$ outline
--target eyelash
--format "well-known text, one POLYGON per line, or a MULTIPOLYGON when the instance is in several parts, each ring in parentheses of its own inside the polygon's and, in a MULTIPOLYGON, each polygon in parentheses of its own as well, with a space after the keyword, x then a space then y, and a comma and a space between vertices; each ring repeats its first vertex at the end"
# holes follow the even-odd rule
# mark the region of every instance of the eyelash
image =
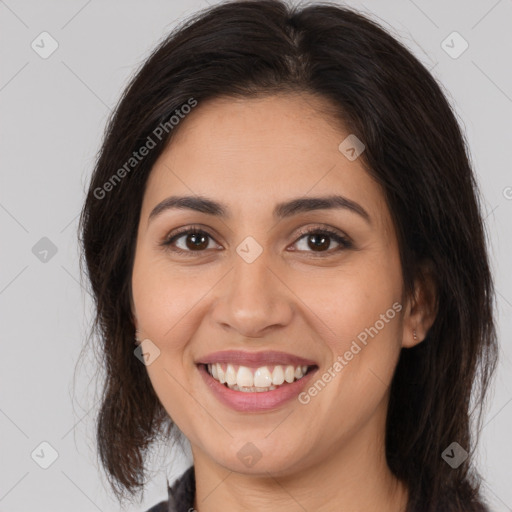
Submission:
MULTIPOLYGON (((323 257, 322 254, 332 255, 333 253, 337 253, 343 250, 352 248, 353 246, 352 242, 338 232, 332 229, 323 227, 314 227, 302 231, 298 233, 298 237, 294 243, 296 243, 307 235, 315 234, 322 235, 327 235, 340 245, 337 249, 325 251, 320 251, 315 254, 315 251, 297 251, 300 252, 311 252, 313 257, 323 257)), ((213 240, 213 238, 210 234, 200 227, 190 226, 168 236, 161 244, 165 248, 177 254, 194 257, 196 253, 204 252, 208 249, 196 251, 185 250, 172 246, 173 243, 185 235, 192 234, 205 235, 213 240)))

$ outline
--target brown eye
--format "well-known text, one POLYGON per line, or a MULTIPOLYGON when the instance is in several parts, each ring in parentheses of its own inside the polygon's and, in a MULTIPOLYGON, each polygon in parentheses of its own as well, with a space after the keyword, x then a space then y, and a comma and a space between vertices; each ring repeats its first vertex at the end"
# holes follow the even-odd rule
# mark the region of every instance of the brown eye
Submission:
POLYGON ((179 233, 173 234, 161 244, 174 252, 182 254, 202 252, 209 248, 209 242, 214 239, 205 231, 195 228, 190 228, 180 231, 179 233))
POLYGON ((320 229, 316 228, 302 233, 302 236, 297 240, 296 245, 304 239, 305 239, 305 248, 299 248, 299 252, 328 253, 336 253, 344 249, 352 248, 352 243, 346 238, 337 232, 326 229, 320 229), (328 250, 332 242, 333 241, 339 246, 331 250, 328 250))
POLYGON ((322 234, 312 234, 308 236, 308 244, 314 251, 328 249, 330 245, 330 236, 322 234))
POLYGON ((191 250, 197 250, 206 249, 208 245, 208 235, 200 233, 190 233, 186 235, 185 242, 187 248, 191 250))

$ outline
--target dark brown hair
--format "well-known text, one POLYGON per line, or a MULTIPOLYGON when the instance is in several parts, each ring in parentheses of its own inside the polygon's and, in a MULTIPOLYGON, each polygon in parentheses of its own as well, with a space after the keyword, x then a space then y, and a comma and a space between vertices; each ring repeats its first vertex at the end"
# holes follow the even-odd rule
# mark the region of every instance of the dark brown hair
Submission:
POLYGON ((99 334, 106 376, 97 423, 97 439, 101 461, 117 497, 133 494, 144 485, 144 456, 160 433, 165 440, 172 435, 173 425, 154 392, 144 366, 134 355, 134 327, 130 308, 131 277, 137 229, 145 185, 152 166, 177 129, 168 129, 159 141, 153 133, 192 97, 198 103, 221 96, 248 98, 279 93, 306 92, 326 100, 333 106, 329 113, 367 146, 360 158, 368 173, 381 185, 396 228, 406 295, 413 298, 413 282, 429 268, 437 286, 437 316, 423 343, 403 350, 392 382, 386 432, 387 461, 394 474, 406 483, 410 492, 408 511, 487 511, 479 492, 480 479, 471 464, 482 419, 482 407, 498 357, 494 317, 495 300, 478 188, 471 167, 467 143, 441 87, 422 64, 401 43, 373 21, 351 9, 324 2, 298 8, 276 0, 225 2, 202 11, 185 21, 156 48, 131 81, 109 121, 80 218, 79 236, 97 313, 91 332, 99 334), (105 193, 98 192, 146 141, 153 138, 156 146, 105 193), (454 441, 469 452, 469 458, 455 470, 440 455, 454 441))

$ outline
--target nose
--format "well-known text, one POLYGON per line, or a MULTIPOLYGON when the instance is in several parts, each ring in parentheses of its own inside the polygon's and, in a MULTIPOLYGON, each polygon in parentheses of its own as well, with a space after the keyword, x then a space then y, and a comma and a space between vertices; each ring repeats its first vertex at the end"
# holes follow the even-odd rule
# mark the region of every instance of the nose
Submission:
POLYGON ((240 257, 235 257, 233 267, 219 284, 217 288, 217 296, 213 306, 212 318, 216 325, 225 330, 231 330, 245 337, 256 338, 264 336, 273 329, 283 328, 290 323, 293 316, 293 293, 285 284, 283 277, 279 275, 279 271, 270 267, 264 253, 250 264, 240 257))

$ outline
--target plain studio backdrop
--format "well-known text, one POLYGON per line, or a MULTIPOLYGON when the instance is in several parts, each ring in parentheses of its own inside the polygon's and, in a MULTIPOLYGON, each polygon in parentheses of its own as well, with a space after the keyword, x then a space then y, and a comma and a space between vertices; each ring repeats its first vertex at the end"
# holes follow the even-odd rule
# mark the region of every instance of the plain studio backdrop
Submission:
MULTIPOLYGON (((95 382, 94 358, 88 353, 74 383, 75 366, 92 318, 92 299, 80 284, 76 233, 78 217, 106 120, 130 77, 156 44, 186 16, 215 2, 185 0, 117 1, 83 0, 63 1, 0 0, 0 97, 1 163, 0 218, 2 238, 0 293, 2 352, 0 359, 0 512, 119 511, 96 461, 93 420, 98 404, 93 401, 95 382)), ((512 511, 512 445, 510 438, 512 419, 512 274, 509 267, 512 257, 512 138, 511 0, 451 1, 401 0, 385 1, 346 2, 379 22, 401 40, 440 81, 467 136, 476 173, 483 195, 492 264, 497 291, 497 318, 502 357, 483 428, 478 455, 479 468, 485 480, 484 492, 495 511, 512 511)), ((152 455, 152 476, 141 504, 125 510, 140 512, 167 497, 166 476, 172 481, 192 462, 185 454, 168 455, 164 446, 152 455)))

